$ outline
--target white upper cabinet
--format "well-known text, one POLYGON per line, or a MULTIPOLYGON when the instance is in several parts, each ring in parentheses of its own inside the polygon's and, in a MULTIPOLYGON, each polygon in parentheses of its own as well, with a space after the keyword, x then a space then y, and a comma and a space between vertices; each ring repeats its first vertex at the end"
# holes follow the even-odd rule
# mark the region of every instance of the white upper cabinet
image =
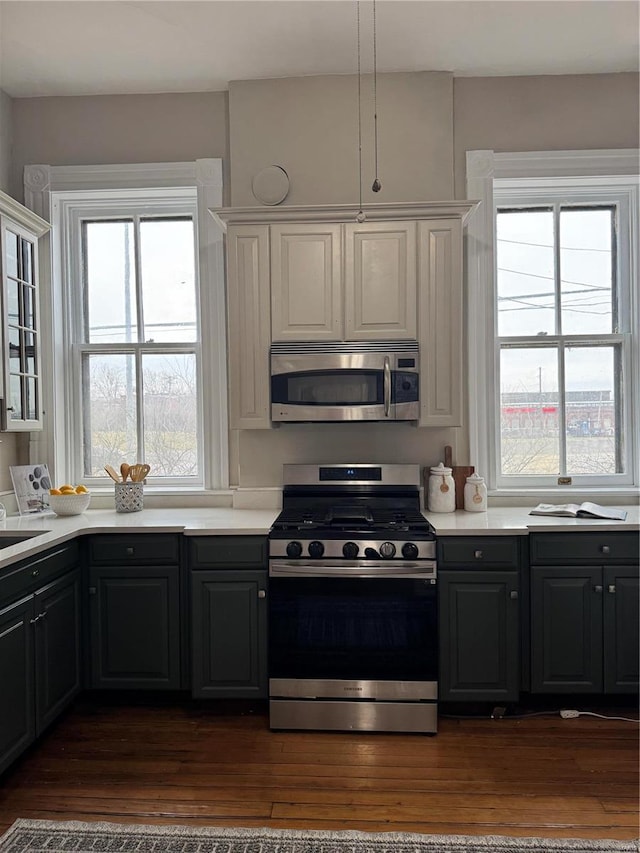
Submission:
POLYGON ((0 271, 2 286, 2 381, 0 407, 0 428, 9 431, 26 431, 42 429, 41 345, 38 268, 38 240, 50 227, 48 223, 4 193, 0 192, 0 271))
POLYGON ((416 339, 416 222, 374 222, 344 225, 345 261, 345 285, 344 289, 345 321, 344 340, 416 339))
POLYGON ((289 224, 291 225, 271 225, 271 299, 272 339, 276 341, 299 340, 340 340, 343 335, 341 257, 341 231, 339 225, 289 224))

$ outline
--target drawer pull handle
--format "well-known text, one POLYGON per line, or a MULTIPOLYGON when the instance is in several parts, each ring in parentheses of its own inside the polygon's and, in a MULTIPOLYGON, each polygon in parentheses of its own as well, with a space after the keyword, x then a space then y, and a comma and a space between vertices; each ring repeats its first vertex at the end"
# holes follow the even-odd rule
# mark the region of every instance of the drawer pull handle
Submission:
POLYGON ((616 588, 615 584, 612 584, 608 585, 608 592, 612 594, 615 594, 616 592, 616 588))
POLYGON ((38 569, 34 569, 31 573, 32 577, 36 577, 39 575, 39 571, 38 569))
POLYGON ((258 598, 261 599, 265 599, 266 597, 266 591, 261 589, 261 590, 258 591, 258 598))
POLYGON ((126 548, 126 554, 129 555, 134 555, 135 551, 134 547, 129 546, 129 547, 126 548))
POLYGON ((38 620, 39 622, 40 616, 38 616, 33 619, 30 619, 30 624, 33 625, 37 623, 38 620))
POLYGON ((478 550, 474 551, 474 557, 477 559, 482 559, 483 557, 483 553, 481 550, 478 550))
POLYGON ((601 548, 601 552, 604 554, 610 554, 610 546, 606 545, 602 545, 601 548))
POLYGON ((595 585, 594 588, 594 592, 598 594, 602 593, 603 591, 603 586, 601 585, 595 585))
POLYGON ((517 600, 518 598, 518 592, 517 590, 514 590, 510 591, 510 599, 513 600, 517 600))

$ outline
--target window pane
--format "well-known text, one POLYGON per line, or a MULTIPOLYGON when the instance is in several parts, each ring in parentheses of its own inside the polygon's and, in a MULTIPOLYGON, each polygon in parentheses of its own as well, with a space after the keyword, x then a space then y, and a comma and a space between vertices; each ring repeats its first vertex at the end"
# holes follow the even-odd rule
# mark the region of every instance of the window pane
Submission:
POLYGON ((144 429, 145 461, 150 465, 153 477, 196 477, 198 473, 197 430, 197 399, 196 360, 193 354, 144 355, 142 357, 144 384, 144 429))
POLYGON ((19 240, 18 235, 7 229, 5 233, 6 237, 5 258, 6 268, 8 276, 18 277, 18 250, 19 240))
POLYGON ((33 284, 33 244, 29 241, 24 239, 21 240, 22 260, 22 279, 29 284, 33 284))
POLYGON ((499 211, 496 219, 497 239, 497 274, 498 330, 499 336, 551 334, 555 333, 555 305, 553 227, 553 214, 552 210, 540 210, 499 211))
POLYGON ((92 343, 138 341, 137 326, 133 223, 129 221, 111 221, 89 222, 83 223, 85 243, 85 275, 86 301, 85 306, 86 316, 85 320, 87 340, 92 343))
POLYGON ((140 222, 142 296, 144 308, 144 337, 146 341, 165 342, 191 342, 197 340, 193 223, 191 219, 147 219, 140 222))
POLYGON ((572 210, 563 209, 560 215, 562 332, 566 334, 585 334, 603 332, 612 332, 612 284, 613 278, 612 257, 612 233, 613 213, 611 209, 572 210))
POLYGON ((504 348, 501 352, 500 382, 501 386, 500 406, 501 434, 501 469, 503 474, 558 475, 560 463, 558 416, 558 371, 557 350, 553 348, 504 348))
POLYGON ((606 347, 576 347, 567 349, 565 355, 566 400, 567 474, 616 474, 621 471, 619 439, 617 425, 617 401, 619 353, 614 346, 606 347))
POLYGON ((137 452, 136 419, 136 377, 134 356, 125 354, 101 355, 85 355, 83 359, 84 436, 83 459, 84 476, 107 476, 103 466, 108 463, 119 469, 122 461, 136 462, 137 452))

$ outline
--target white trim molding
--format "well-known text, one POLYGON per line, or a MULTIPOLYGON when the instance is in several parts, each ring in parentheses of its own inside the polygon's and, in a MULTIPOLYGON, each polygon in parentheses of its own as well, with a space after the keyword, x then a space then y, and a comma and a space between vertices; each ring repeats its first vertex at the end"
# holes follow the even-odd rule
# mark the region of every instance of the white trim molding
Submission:
MULTIPOLYGON (((489 377, 498 375, 497 352, 494 344, 496 333, 493 306, 496 282, 494 188, 497 180, 502 192, 518 188, 521 194, 524 180, 530 183, 526 195, 539 192, 542 199, 546 190, 565 189, 574 199, 580 195, 585 179, 589 179, 591 196, 600 189, 615 187, 617 194, 630 200, 630 220, 626 226, 629 239, 635 245, 630 254, 632 267, 628 272, 632 284, 630 305, 632 352, 630 361, 635 372, 633 393, 628 401, 627 424, 638 423, 640 364, 638 348, 639 327, 638 280, 638 177, 640 173, 640 150, 636 149, 497 153, 492 150, 473 150, 466 153, 466 197, 479 200, 479 209, 469 222, 467 229, 467 282, 469 423, 470 457, 476 468, 486 474, 491 495, 529 495, 525 487, 512 491, 496 489, 497 452, 494 438, 498 426, 491 396, 488 392, 489 377)), ((636 494, 640 476, 638 457, 640 453, 637 431, 630 430, 635 444, 631 459, 634 483, 632 487, 589 489, 590 496, 614 497, 625 492, 636 494)), ((536 500, 545 499, 544 490, 535 489, 536 500)), ((563 490, 570 500, 572 489, 563 490)), ((550 497, 557 499, 557 490, 550 497)))
MULTIPOLYGON (((195 188, 197 193, 199 269, 202 314, 206 314, 210 332, 202 340, 203 385, 207 387, 207 404, 203 414, 204 440, 210 443, 205 453, 204 483, 206 489, 227 488, 229 478, 226 349, 226 312, 224 280, 223 235, 221 228, 208 213, 208 209, 222 205, 223 189, 222 161, 218 158, 206 158, 190 162, 71 166, 30 165, 24 168, 25 205, 51 224, 55 231, 63 214, 59 200, 64 199, 66 205, 85 196, 88 190, 113 191, 114 197, 126 189, 130 197, 140 190, 166 188, 169 200, 178 188, 195 188), (55 192, 56 206, 51 197, 55 192)), ((57 441, 56 436, 64 436, 65 410, 63 345, 66 325, 59 289, 53 285, 62 273, 60 250, 53 241, 44 241, 40 261, 42 287, 41 308, 47 334, 43 336, 43 377, 45 428, 42 433, 32 434, 30 456, 32 461, 47 459, 51 468, 64 476, 66 461, 64 441, 57 441)))

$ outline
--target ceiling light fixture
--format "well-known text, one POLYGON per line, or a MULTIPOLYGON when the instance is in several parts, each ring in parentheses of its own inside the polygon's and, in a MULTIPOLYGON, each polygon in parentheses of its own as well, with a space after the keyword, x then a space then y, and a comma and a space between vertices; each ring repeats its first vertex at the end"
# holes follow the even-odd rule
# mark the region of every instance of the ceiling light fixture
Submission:
MULTIPOLYGON (((356 217, 357 222, 363 222, 367 219, 362 208, 363 204, 362 199, 362 82, 361 59, 361 35, 360 0, 356 0, 357 24, 357 45, 358 107, 358 157, 359 179, 359 210, 356 217)), ((378 176, 378 137, 377 114, 377 40, 376 17, 376 0, 373 0, 373 108, 374 130, 374 162, 375 176, 371 187, 372 191, 377 193, 383 188, 378 176)))

